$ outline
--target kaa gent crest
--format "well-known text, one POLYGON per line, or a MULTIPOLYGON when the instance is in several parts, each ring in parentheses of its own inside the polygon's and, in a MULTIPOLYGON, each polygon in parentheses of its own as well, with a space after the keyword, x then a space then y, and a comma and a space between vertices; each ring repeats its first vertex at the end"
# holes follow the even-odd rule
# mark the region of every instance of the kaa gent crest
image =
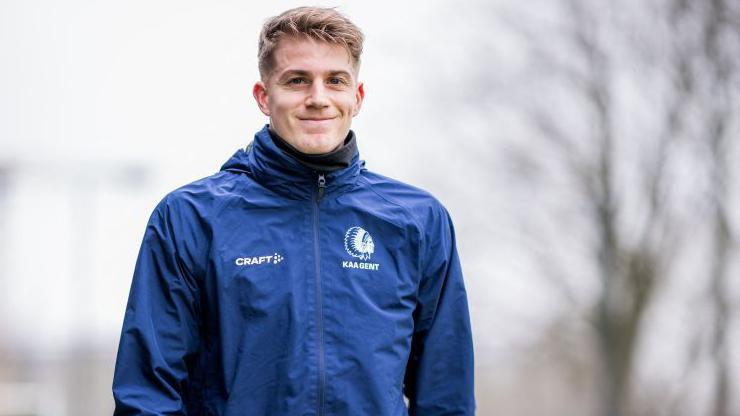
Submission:
POLYGON ((363 261, 364 262, 350 261, 343 261, 341 265, 345 268, 370 270, 377 271, 379 268, 379 264, 365 262, 370 259, 375 250, 375 244, 370 234, 364 229, 358 226, 355 226, 348 229, 344 238, 344 248, 348 254, 363 261))
POLYGON ((351 256, 356 257, 362 260, 369 260, 371 255, 374 253, 374 243, 372 238, 368 232, 360 227, 356 226, 348 229, 345 235, 344 242, 344 246, 346 250, 351 256))

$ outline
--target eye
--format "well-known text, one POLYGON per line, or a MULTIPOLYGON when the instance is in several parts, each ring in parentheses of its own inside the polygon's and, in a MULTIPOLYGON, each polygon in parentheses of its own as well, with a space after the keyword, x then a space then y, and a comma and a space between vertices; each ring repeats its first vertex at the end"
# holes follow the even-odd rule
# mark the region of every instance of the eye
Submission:
POLYGON ((303 78, 299 77, 297 77, 289 79, 287 83, 291 85, 299 85, 306 82, 307 81, 303 78))
POLYGON ((329 79, 329 83, 333 85, 339 85, 346 84, 346 82, 343 78, 337 77, 333 77, 329 79))

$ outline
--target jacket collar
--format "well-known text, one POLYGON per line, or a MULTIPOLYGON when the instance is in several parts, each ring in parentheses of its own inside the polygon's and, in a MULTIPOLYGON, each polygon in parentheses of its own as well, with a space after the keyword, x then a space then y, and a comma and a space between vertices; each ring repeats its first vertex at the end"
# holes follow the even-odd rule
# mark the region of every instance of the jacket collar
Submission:
MULTIPOLYGON (((270 136, 267 124, 260 131, 255 134, 254 139, 245 149, 240 149, 222 166, 221 170, 244 173, 248 174, 265 187, 291 199, 308 199, 315 198, 318 191, 319 173, 305 166, 292 156, 277 147, 270 136)), ((359 153, 355 152, 348 167, 324 174, 326 184, 324 197, 334 197, 353 188, 356 184, 360 171, 362 163, 359 158, 359 153)))

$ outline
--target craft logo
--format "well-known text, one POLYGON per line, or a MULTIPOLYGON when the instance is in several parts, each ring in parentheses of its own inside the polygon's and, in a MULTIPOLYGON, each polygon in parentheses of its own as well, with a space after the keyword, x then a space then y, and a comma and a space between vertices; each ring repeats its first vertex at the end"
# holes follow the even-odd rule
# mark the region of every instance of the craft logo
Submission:
POLYGON ((361 260, 363 262, 351 261, 342 261, 342 268, 351 268, 377 271, 379 268, 379 263, 371 263, 367 262, 371 257, 375 250, 375 244, 371 235, 364 229, 358 226, 355 226, 348 229, 344 238, 344 248, 348 254, 361 260))
POLYGON ((257 257, 240 257, 235 260, 235 264, 238 266, 253 266, 265 264, 277 264, 284 260, 283 256, 275 252, 274 255, 261 256, 257 257))

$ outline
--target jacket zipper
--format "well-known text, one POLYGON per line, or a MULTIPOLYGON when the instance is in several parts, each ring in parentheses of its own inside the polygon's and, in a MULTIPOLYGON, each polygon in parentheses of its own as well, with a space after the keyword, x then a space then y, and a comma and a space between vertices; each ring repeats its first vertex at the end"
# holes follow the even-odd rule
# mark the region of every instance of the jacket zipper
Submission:
POLYGON ((324 195, 326 183, 324 174, 318 174, 318 184, 314 208, 314 239, 316 288, 316 314, 318 345, 318 378, 317 401, 317 416, 323 415, 323 410, 325 383, 325 373, 323 327, 323 321, 321 281, 319 233, 319 208, 321 199, 324 195))

